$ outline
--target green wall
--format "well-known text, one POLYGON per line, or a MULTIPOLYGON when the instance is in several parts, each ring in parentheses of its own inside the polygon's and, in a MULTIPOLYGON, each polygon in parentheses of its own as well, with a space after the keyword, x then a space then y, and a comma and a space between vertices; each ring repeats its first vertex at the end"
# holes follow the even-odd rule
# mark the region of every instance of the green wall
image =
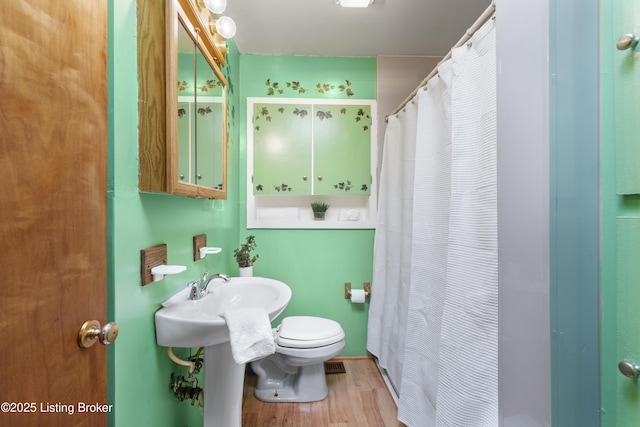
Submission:
MULTIPOLYGON (((239 55, 234 43, 230 43, 230 51, 224 71, 228 79, 228 199, 224 201, 201 200, 163 194, 139 193, 138 188, 138 104, 135 0, 110 0, 109 5, 109 74, 108 287, 108 317, 120 325, 120 335, 117 342, 108 348, 109 402, 115 405, 109 420, 111 426, 202 426, 202 411, 186 402, 178 403, 169 390, 170 373, 185 374, 185 370, 169 360, 165 349, 157 346, 155 340, 154 314, 162 302, 207 270, 237 275, 238 271, 231 252, 247 234, 245 224, 246 96, 266 96, 267 80, 295 81, 308 87, 308 93, 286 93, 286 97, 345 97, 375 99, 375 59, 326 58, 246 57, 239 55), (187 265, 187 271, 143 287, 140 282, 140 250, 161 243, 168 245, 168 263, 187 265), (193 262, 192 236, 207 233, 209 245, 223 247, 223 253, 193 262), (249 70, 240 75, 241 65, 249 70), (318 92, 317 83, 321 83, 322 94, 318 92)), ((371 280, 373 230, 251 230, 257 237, 260 259, 255 267, 255 274, 279 279, 290 285, 293 291, 293 300, 284 315, 301 314, 333 318, 342 324, 347 334, 347 355, 366 355, 366 306, 351 306, 343 297, 342 282, 351 281, 354 285, 371 280)), ((187 355, 190 349, 177 349, 178 354, 187 355)))
MULTIPOLYGON (((178 403, 169 391, 170 373, 185 374, 184 370, 169 360, 165 349, 157 346, 155 340, 154 314, 161 302, 183 288, 188 281, 200 277, 204 271, 233 273, 232 248, 237 245, 239 232, 238 211, 238 126, 233 111, 237 111, 238 96, 230 84, 229 92, 228 201, 200 200, 161 194, 146 194, 138 192, 138 104, 136 34, 136 0, 111 0, 109 4, 109 177, 108 200, 109 205, 108 280, 109 319, 118 322, 121 333, 116 343, 109 348, 109 402, 114 404, 115 411, 110 417, 110 426, 202 426, 202 412, 188 403, 178 403), (187 265, 187 271, 178 275, 165 277, 162 281, 142 287, 140 279, 140 249, 163 243, 168 244, 168 263, 187 265), (223 247, 223 253, 193 262, 192 236, 207 233, 209 245, 223 247)), ((231 83, 238 80, 238 51, 229 55, 226 71, 231 83)))
MULTIPOLYGON (((344 329, 346 336, 345 356, 366 355, 366 337, 368 304, 354 305, 344 298, 344 282, 351 282, 353 287, 361 288, 363 282, 372 280, 373 230, 253 229, 245 233, 255 235, 260 256, 254 267, 254 275, 278 279, 286 283, 292 288, 292 299, 281 317, 293 315, 308 315, 324 317, 338 321, 344 329)), ((253 55, 240 55, 240 121, 241 125, 240 158, 240 213, 241 228, 246 227, 246 97, 358 99, 376 99, 376 58, 263 56, 253 55)))
MULTIPOLYGON (((245 218, 246 96, 266 96, 265 79, 282 79, 282 84, 296 80, 309 87, 308 94, 288 93, 284 96, 341 97, 353 92, 353 98, 375 99, 375 59, 255 57, 242 57, 231 42, 225 73, 228 79, 228 199, 224 201, 201 200, 171 195, 138 192, 138 104, 135 0, 110 0, 109 5, 109 74, 108 287, 108 317, 120 325, 120 335, 117 342, 108 348, 109 402, 115 405, 109 420, 111 426, 202 426, 202 411, 186 402, 178 403, 169 391, 170 373, 185 374, 184 368, 178 367, 167 357, 165 349, 157 346, 155 340, 154 314, 160 303, 207 270, 237 275, 238 271, 231 253, 245 235, 245 218), (168 263, 187 265, 187 271, 143 287, 140 283, 140 249, 162 243, 168 244, 168 263), (196 262, 192 260, 192 236, 207 233, 209 244, 222 247, 224 252, 196 262), (324 94, 318 93, 317 83, 329 85, 324 94), (240 76, 241 64, 250 70, 240 76), (330 85, 346 87, 332 90, 330 85), (237 88, 242 88, 242 99, 237 88)), ((255 267, 256 274, 281 279, 293 289, 293 300, 284 315, 299 314, 322 316, 339 320, 347 334, 347 355, 366 355, 366 306, 353 306, 343 299, 342 283, 349 280, 355 284, 371 280, 373 230, 338 231, 334 230, 255 230, 260 258, 255 267)), ((178 355, 188 355, 189 349, 177 349, 178 355)))
POLYGON ((605 0, 600 2, 600 81, 601 103, 600 109, 601 203, 601 263, 600 280, 601 308, 600 331, 601 335, 600 358, 602 427, 637 426, 640 415, 640 393, 638 382, 625 377, 618 371, 618 363, 625 358, 637 362, 640 341, 637 334, 638 305, 640 301, 638 282, 638 219, 640 215, 640 198, 637 194, 629 195, 616 195, 617 172, 629 173, 632 178, 637 167, 634 163, 637 159, 632 156, 617 164, 616 147, 630 149, 637 146, 638 76, 638 48, 620 51, 615 48, 616 40, 624 34, 635 31, 639 20, 638 3, 630 0, 605 0))

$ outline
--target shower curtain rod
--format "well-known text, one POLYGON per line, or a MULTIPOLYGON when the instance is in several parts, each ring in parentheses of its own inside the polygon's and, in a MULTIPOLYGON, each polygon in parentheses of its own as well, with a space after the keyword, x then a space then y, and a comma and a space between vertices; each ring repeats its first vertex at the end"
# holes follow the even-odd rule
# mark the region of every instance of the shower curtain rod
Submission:
POLYGON ((415 97, 419 90, 427 84, 429 80, 437 74, 439 65, 451 58, 452 50, 465 44, 484 23, 492 17, 496 9, 496 0, 493 0, 489 6, 466 32, 458 42, 454 46, 438 63, 422 82, 414 90, 392 113, 385 117, 385 121, 388 121, 388 117, 396 114, 401 110, 415 97))

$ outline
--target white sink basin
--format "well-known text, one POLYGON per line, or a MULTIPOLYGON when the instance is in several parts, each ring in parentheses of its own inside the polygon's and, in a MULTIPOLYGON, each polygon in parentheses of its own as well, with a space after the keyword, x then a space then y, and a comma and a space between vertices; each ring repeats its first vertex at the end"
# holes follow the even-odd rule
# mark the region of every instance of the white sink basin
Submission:
POLYGON ((185 288, 167 301, 163 305, 155 314, 155 320, 157 344, 166 347, 207 347, 230 341, 225 319, 221 316, 230 309, 261 307, 266 310, 271 320, 275 319, 286 307, 291 297, 291 289, 282 282, 272 279, 256 277, 234 277, 228 282, 224 282, 220 279, 216 279, 209 285, 207 294, 200 299, 194 301, 189 299, 189 289, 185 288))

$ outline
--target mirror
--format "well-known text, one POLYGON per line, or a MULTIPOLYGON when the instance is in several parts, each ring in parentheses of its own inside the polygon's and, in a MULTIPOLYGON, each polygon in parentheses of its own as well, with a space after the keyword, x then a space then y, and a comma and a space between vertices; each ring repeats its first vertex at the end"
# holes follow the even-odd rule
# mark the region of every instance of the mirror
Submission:
POLYGON ((225 101, 226 87, 226 80, 217 64, 224 58, 209 39, 210 35, 202 21, 200 13, 193 2, 186 0, 179 0, 174 12, 168 12, 177 18, 177 33, 173 43, 176 48, 173 57, 176 62, 167 61, 167 95, 170 100, 172 92, 176 94, 172 113, 174 117, 168 117, 167 139, 175 158, 168 163, 168 192, 176 194, 184 194, 196 197, 226 198, 226 105, 225 101))
POLYGON ((178 179, 180 183, 197 185, 218 190, 224 190, 224 133, 225 87, 217 76, 196 42, 191 37, 181 21, 178 30, 177 75, 177 132, 178 154, 178 179))

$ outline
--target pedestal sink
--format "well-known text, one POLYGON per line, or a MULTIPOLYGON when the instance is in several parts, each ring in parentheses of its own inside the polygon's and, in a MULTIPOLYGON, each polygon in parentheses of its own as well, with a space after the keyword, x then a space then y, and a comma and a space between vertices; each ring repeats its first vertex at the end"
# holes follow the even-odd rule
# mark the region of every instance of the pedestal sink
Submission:
POLYGON ((166 347, 205 347, 204 354, 204 427, 241 427, 242 395, 245 366, 236 364, 232 356, 228 330, 222 313, 237 308, 265 308, 271 320, 275 319, 286 307, 291 297, 291 290, 285 283, 272 279, 256 277, 234 277, 228 282, 217 279, 209 285, 207 295, 196 301, 189 300, 189 289, 182 290, 165 302, 155 315, 156 337, 158 345, 166 347))

